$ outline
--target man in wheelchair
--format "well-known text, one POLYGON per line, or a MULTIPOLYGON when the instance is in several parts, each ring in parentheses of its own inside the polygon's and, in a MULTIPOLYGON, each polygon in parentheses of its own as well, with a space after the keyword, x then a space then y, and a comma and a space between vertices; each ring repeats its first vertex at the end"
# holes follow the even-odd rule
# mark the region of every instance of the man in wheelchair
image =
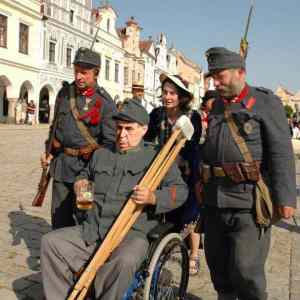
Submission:
POLYGON ((113 300, 121 299, 133 280, 136 271, 145 259, 148 249, 147 233, 156 226, 161 215, 181 205, 187 196, 187 189, 175 164, 171 168, 158 189, 154 192, 137 185, 155 156, 157 152, 153 145, 144 143, 142 138, 146 132, 149 119, 147 112, 138 101, 133 99, 125 103, 121 111, 115 116, 117 131, 117 138, 115 148, 101 148, 96 151, 87 166, 80 175, 74 185, 75 193, 79 195, 81 189, 87 186, 90 181, 94 182, 94 200, 91 209, 86 210, 84 220, 77 226, 64 228, 48 233, 42 238, 41 253, 41 264, 44 292, 47 300, 62 300, 67 298, 80 274, 98 248, 129 196, 138 203, 147 205, 142 213, 125 238, 118 247, 114 250, 109 259, 99 270, 94 282, 93 292, 96 299, 113 300))

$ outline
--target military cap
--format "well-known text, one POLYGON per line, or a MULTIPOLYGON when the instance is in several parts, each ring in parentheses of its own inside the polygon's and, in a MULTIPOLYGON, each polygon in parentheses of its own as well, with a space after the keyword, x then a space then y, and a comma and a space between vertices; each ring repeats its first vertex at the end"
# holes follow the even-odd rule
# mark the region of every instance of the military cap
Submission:
POLYGON ((120 120, 128 122, 136 122, 142 125, 148 125, 149 121, 149 116, 145 108, 143 107, 138 99, 132 98, 134 99, 127 99, 124 101, 120 110, 113 118, 116 120, 120 120))
POLYGON ((84 47, 82 47, 77 50, 73 64, 76 65, 81 64, 79 65, 83 65, 88 68, 100 67, 101 60, 100 59, 100 55, 96 52, 84 47))
POLYGON ((209 74, 210 74, 218 70, 226 69, 245 68, 245 62, 243 58, 237 53, 229 50, 223 47, 214 47, 207 50, 206 54, 208 65, 209 74))

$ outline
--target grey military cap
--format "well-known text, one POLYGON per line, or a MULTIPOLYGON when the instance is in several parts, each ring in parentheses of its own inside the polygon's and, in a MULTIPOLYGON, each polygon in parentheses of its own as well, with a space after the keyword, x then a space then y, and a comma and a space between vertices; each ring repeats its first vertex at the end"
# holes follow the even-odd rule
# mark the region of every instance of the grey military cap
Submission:
POLYGON ((82 47, 77 50, 73 64, 76 65, 83 65, 84 67, 91 68, 98 67, 99 69, 101 61, 100 56, 98 53, 91 50, 87 48, 83 47, 82 47))
POLYGON ((227 49, 223 47, 215 47, 208 49, 205 54, 206 54, 208 65, 209 74, 210 74, 218 70, 227 69, 241 68, 245 69, 245 62, 243 58, 237 53, 227 49))
POLYGON ((132 98, 134 99, 127 99, 123 102, 121 110, 113 117, 116 120, 120 120, 130 122, 136 122, 142 125, 148 125, 149 121, 149 116, 145 108, 143 107, 138 99, 132 98))

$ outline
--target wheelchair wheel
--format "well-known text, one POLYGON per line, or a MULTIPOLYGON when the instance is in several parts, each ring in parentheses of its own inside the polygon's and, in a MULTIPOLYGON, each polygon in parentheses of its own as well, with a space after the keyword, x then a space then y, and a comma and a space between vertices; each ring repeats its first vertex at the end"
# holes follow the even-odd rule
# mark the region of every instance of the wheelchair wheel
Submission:
POLYGON ((175 233, 170 233, 162 239, 154 251, 149 264, 148 271, 149 276, 145 279, 143 298, 145 300, 182 300, 185 298, 189 275, 189 260, 187 248, 179 234, 175 233))

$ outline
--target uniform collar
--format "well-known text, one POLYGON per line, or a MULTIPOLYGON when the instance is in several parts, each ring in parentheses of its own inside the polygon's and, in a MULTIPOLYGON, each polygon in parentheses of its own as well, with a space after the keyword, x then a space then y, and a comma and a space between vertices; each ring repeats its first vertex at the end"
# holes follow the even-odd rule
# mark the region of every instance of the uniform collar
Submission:
POLYGON ((226 105, 232 103, 238 103, 242 102, 242 101, 249 93, 249 86, 246 84, 244 88, 242 90, 239 95, 230 100, 224 99, 223 100, 224 104, 226 105))
POLYGON ((131 148, 127 150, 122 150, 116 147, 116 149, 118 153, 123 155, 135 153, 141 150, 142 144, 141 146, 141 141, 138 146, 131 148))
POLYGON ((223 99, 225 106, 229 104, 238 103, 239 103, 247 109, 251 109, 256 102, 256 98, 251 95, 251 90, 248 84, 246 84, 244 88, 242 90, 240 94, 236 97, 229 101, 225 99, 223 99))

